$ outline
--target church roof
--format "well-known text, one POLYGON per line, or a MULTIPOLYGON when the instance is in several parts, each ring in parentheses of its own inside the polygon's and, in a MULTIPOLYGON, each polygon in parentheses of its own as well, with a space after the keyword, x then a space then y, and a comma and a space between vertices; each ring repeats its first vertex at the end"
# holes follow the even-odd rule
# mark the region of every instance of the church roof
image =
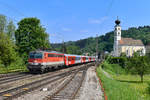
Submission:
POLYGON ((119 40, 119 45, 123 45, 132 46, 144 46, 144 45, 141 40, 135 40, 131 38, 121 38, 121 40, 119 40))

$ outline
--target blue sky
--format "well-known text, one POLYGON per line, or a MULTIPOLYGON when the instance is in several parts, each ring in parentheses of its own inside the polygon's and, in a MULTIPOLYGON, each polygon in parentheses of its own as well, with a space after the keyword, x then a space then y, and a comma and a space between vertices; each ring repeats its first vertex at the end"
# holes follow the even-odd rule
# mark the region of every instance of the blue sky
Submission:
POLYGON ((0 0, 0 14, 3 14, 14 20, 16 24, 19 20, 20 20, 25 17, 36 17, 40 19, 42 24, 44 28, 45 27, 50 36, 50 40, 53 44, 54 43, 62 42, 62 40, 66 41, 83 39, 89 37, 94 37, 97 35, 95 34, 101 35, 113 30, 114 26, 114 22, 118 16, 121 21, 121 25, 123 29, 126 29, 130 27, 134 27, 146 25, 150 25, 150 12, 149 14, 150 8, 150 0, 0 0))

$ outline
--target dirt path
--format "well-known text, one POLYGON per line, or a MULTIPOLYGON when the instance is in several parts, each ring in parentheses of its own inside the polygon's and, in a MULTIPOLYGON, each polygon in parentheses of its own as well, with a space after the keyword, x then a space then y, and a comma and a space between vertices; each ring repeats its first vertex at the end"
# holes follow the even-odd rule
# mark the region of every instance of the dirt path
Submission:
POLYGON ((79 96, 77 100, 103 100, 103 92, 101 90, 101 86, 100 86, 98 78, 95 71, 95 66, 90 67, 87 71, 86 76, 84 80, 83 84, 79 92, 79 96))
POLYGON ((103 73, 109 78, 113 80, 113 78, 108 74, 110 73, 108 73, 104 70, 102 68, 103 73))

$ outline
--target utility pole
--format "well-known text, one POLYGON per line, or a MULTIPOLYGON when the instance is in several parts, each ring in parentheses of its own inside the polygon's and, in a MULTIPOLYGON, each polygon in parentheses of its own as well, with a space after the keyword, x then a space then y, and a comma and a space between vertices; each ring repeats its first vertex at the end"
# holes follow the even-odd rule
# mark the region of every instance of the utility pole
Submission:
POLYGON ((64 54, 65 50, 64 47, 65 49, 64 41, 63 39, 62 44, 62 50, 64 54))
POLYGON ((62 48, 63 53, 67 53, 67 49, 64 41, 63 39, 62 48))
POLYGON ((98 64, 98 34, 96 34, 96 67, 98 64))

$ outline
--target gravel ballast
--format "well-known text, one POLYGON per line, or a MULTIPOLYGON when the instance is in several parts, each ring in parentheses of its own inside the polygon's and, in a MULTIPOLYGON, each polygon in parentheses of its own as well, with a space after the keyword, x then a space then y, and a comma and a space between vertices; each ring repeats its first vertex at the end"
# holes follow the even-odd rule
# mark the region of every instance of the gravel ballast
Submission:
POLYGON ((86 76, 83 83, 81 88, 78 94, 78 97, 75 99, 80 100, 103 100, 103 92, 101 90, 101 86, 100 86, 98 78, 96 74, 95 69, 97 67, 94 66, 90 67, 87 71, 86 76))

